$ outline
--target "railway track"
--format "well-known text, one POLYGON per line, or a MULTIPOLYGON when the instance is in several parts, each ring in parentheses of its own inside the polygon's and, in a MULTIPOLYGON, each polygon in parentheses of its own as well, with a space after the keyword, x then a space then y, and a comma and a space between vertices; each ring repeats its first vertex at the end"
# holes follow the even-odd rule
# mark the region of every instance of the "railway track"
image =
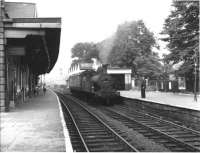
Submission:
POLYGON ((129 108, 125 105, 121 106, 117 106, 113 108, 103 107, 101 110, 109 116, 121 122, 125 125, 134 130, 137 131, 150 139, 154 140, 154 141, 164 145, 164 146, 168 148, 172 151, 181 152, 186 152, 190 151, 195 152, 199 152, 200 150, 200 132, 190 129, 162 119, 139 112, 135 111, 130 111, 130 108, 129 108))
POLYGON ((74 150, 83 152, 87 151, 104 152, 108 151, 110 152, 114 151, 127 152, 134 152, 138 151, 138 150, 117 133, 96 115, 91 112, 86 108, 75 101, 66 97, 59 93, 56 93, 59 97, 62 107, 66 121, 67 125, 70 135, 70 137, 72 144, 74 150))

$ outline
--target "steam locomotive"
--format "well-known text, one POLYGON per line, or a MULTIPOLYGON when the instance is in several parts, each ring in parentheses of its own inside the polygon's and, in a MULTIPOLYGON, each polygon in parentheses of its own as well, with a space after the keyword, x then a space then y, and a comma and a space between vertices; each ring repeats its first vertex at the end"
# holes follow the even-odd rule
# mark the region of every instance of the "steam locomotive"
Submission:
POLYGON ((120 93, 114 88, 115 84, 115 80, 113 79, 111 75, 107 74, 107 66, 109 65, 103 65, 103 66, 97 69, 97 71, 91 70, 86 70, 77 74, 74 74, 69 77, 69 88, 72 94, 73 94, 79 97, 83 97, 87 99, 87 100, 94 101, 108 105, 121 102, 122 101, 120 95, 120 93))

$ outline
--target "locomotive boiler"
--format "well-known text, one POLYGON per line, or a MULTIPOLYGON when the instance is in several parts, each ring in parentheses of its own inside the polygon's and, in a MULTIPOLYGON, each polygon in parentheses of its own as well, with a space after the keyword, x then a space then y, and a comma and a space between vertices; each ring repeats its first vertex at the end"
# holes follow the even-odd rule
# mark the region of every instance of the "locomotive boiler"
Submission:
POLYGON ((90 101, 96 101, 98 102, 107 104, 107 105, 116 103, 121 102, 120 93, 114 88, 115 82, 111 75, 107 74, 107 65, 105 65, 101 67, 96 71, 92 70, 86 70, 82 72, 75 74, 71 75, 69 78, 69 88, 72 94, 73 94, 79 97, 83 97, 90 101))

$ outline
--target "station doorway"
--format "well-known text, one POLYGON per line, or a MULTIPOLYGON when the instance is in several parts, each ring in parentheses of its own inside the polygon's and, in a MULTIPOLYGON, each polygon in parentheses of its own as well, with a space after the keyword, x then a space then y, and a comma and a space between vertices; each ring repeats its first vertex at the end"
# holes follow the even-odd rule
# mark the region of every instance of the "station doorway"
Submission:
POLYGON ((131 73, 132 73, 131 69, 121 68, 113 68, 111 67, 107 69, 107 74, 111 75, 113 79, 114 83, 114 84, 113 88, 117 90, 130 90, 131 88, 131 73))
POLYGON ((124 74, 111 74, 112 77, 114 81, 114 89, 119 90, 125 90, 125 79, 124 74))

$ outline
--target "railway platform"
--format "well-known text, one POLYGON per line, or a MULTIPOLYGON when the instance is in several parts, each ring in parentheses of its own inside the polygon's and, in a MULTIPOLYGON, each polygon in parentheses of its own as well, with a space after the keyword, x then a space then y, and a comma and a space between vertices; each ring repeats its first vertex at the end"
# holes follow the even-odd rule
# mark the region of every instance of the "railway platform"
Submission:
POLYGON ((200 111, 200 95, 197 95, 197 101, 194 101, 194 95, 192 94, 175 93, 169 92, 150 91, 146 91, 146 98, 141 98, 141 92, 137 90, 130 90, 128 91, 120 91, 120 95, 123 97, 131 98, 140 100, 155 103, 162 104, 176 107, 189 109, 191 110, 195 110, 200 111))
POLYGON ((141 98, 141 92, 139 91, 132 90, 128 91, 121 91, 120 93, 122 97, 125 97, 129 99, 130 108, 138 108, 142 111, 155 114, 159 117, 164 117, 171 120, 171 119, 176 122, 188 127, 193 128, 199 131, 200 131, 199 123, 200 121, 200 98, 199 94, 197 97, 197 101, 194 101, 194 95, 192 94, 175 93, 165 92, 147 91, 146 94, 146 98, 141 98))
POLYGON ((23 151, 27 152, 36 152, 34 151, 41 152, 73 152, 70 141, 69 135, 65 125, 63 122, 63 117, 61 111, 60 105, 58 101, 57 97, 52 91, 48 90, 44 96, 41 92, 39 95, 29 99, 23 104, 17 107, 9 112, 1 112, 0 121, 1 119, 0 129, 1 137, 0 141, 1 151, 6 152, 11 152, 15 151, 19 152, 23 151))

